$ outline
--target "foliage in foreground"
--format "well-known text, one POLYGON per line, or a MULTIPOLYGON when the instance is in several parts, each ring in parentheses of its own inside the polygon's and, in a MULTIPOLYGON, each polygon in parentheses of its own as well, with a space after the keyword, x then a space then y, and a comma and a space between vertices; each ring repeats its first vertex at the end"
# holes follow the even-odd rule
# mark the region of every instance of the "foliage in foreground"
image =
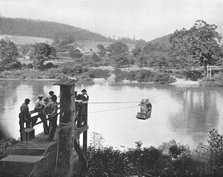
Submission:
POLYGON ((215 130, 211 130, 209 134, 208 144, 206 145, 201 144, 194 150, 192 150, 187 146, 177 143, 173 140, 167 143, 163 143, 162 145, 157 148, 153 147, 143 147, 141 142, 136 142, 135 148, 129 148, 124 151, 117 150, 112 147, 102 147, 98 148, 94 146, 91 146, 88 151, 89 167, 89 177, 108 176, 114 177, 131 176, 131 175, 161 177, 192 177, 203 176, 201 177, 209 176, 213 174, 213 164, 223 164, 223 140, 223 135, 221 135, 215 130))

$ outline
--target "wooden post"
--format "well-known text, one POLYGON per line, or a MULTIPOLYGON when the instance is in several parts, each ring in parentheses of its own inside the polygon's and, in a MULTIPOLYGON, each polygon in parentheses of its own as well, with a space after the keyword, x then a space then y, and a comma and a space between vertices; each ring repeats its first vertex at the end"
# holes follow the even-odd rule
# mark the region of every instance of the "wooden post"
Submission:
MULTIPOLYGON (((86 157, 87 155, 87 129, 83 134, 83 152, 86 157)), ((83 114, 84 118, 84 126, 88 126, 88 103, 84 103, 84 107, 85 111, 84 109, 84 116, 83 114)))
POLYGON ((75 81, 73 80, 62 80, 57 82, 56 81, 55 85, 60 85, 60 123, 58 131, 59 136, 58 139, 58 150, 57 148, 58 154, 57 160, 58 168, 58 173, 64 177, 68 177, 73 175, 74 159, 75 154, 74 145, 74 124, 75 114, 74 89, 75 81))
POLYGON ((19 129, 20 133, 20 140, 23 141, 25 140, 25 136, 24 123, 24 117, 21 112, 20 114, 19 112, 19 119, 20 131, 19 129))

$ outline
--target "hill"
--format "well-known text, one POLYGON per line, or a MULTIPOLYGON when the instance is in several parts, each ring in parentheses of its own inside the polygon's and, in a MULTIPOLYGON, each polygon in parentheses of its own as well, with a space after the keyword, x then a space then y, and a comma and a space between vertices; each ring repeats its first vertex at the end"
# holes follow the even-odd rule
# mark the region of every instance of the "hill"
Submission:
POLYGON ((153 44, 157 44, 157 43, 161 45, 163 45, 169 47, 171 45, 169 41, 169 37, 172 35, 170 34, 163 36, 152 40, 147 43, 150 44, 148 43, 153 44))
POLYGON ((18 18, 7 18, 4 17, 0 18, 0 34, 3 35, 8 35, 27 36, 45 38, 50 38, 52 39, 56 37, 62 39, 72 38, 73 41, 87 40, 94 41, 111 41, 111 39, 96 33, 90 32, 90 31, 68 25, 63 24, 54 22, 43 21, 37 20, 33 20, 18 18))
MULTIPOLYGON (((150 44, 148 43, 152 44, 156 44, 156 43, 164 45, 168 47, 170 46, 169 37, 172 35, 170 34, 163 36, 152 40, 146 43, 150 44)), ((219 34, 221 37, 221 44, 223 44, 223 33, 219 33, 219 34)))

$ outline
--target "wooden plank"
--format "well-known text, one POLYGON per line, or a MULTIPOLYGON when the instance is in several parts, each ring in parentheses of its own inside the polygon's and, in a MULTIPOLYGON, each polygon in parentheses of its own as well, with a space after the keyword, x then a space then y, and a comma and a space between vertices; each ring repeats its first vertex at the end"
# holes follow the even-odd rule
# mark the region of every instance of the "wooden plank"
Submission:
POLYGON ((0 161, 5 162, 14 162, 29 163, 35 163, 45 158, 45 156, 35 156, 19 155, 8 155, 8 156, 0 160, 0 161))

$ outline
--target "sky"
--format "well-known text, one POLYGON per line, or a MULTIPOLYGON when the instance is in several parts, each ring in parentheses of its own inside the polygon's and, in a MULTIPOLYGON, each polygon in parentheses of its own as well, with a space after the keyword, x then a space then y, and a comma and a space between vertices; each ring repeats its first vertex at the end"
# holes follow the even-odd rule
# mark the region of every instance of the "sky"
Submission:
POLYGON ((176 30, 184 28, 188 29, 193 26, 196 20, 202 19, 203 20, 210 24, 217 24, 219 32, 223 32, 223 0, 0 0, 0 15, 4 17, 13 17, 52 21, 63 23, 89 30, 103 35, 109 37, 126 37, 138 39, 143 39, 147 41, 172 33, 176 30))

